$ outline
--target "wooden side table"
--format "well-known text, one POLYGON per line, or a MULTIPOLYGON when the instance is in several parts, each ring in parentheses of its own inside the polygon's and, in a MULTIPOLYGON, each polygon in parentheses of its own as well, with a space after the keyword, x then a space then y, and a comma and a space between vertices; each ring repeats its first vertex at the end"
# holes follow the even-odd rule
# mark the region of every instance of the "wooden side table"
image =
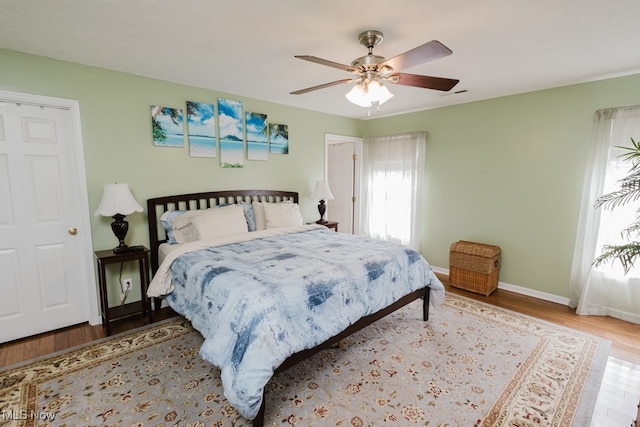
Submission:
POLYGON ((153 317, 149 299, 146 294, 149 283, 149 249, 144 247, 140 250, 116 254, 111 250, 103 250, 95 252, 97 263, 103 326, 108 337, 111 333, 111 322, 126 317, 141 313, 144 313, 148 318, 149 323, 153 322, 153 317), (134 302, 109 308, 108 299, 105 267, 110 264, 129 262, 131 261, 138 261, 139 265, 139 273, 141 292, 141 301, 134 302))
POLYGON ((338 230, 338 224, 340 223, 333 221, 327 221, 327 223, 322 225, 330 229, 332 229, 337 232, 338 230))
POLYGON ((338 230, 338 226, 339 222, 331 221, 326 221, 328 222, 321 224, 323 223, 314 222, 316 223, 308 223, 311 224, 317 224, 322 225, 337 232, 338 230))

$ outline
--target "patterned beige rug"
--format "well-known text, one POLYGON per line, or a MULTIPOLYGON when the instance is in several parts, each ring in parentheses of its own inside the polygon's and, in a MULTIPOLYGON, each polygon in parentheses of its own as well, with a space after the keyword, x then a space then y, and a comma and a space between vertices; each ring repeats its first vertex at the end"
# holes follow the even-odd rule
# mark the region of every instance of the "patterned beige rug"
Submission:
MULTIPOLYGON (((421 320, 421 302, 417 301, 346 339, 346 350, 335 349, 327 350, 276 376, 268 385, 265 423, 269 425, 340 426, 418 425, 423 426, 588 426, 609 351, 608 341, 454 295, 448 295, 443 306, 431 312, 431 319, 426 323, 421 320)), ((0 372, 0 426, 76 426, 87 425, 138 426, 250 426, 224 399, 218 370, 200 359, 197 352, 202 339, 183 319, 174 319, 77 349, 62 353, 0 372)))

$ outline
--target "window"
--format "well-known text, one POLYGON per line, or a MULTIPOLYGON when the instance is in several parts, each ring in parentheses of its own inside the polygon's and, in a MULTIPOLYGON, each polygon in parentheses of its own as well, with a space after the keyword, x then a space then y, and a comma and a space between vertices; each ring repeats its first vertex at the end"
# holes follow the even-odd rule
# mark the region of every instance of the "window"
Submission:
POLYGON ((363 150, 363 181, 361 227, 362 234, 372 237, 403 243, 419 250, 420 231, 419 226, 419 196, 422 186, 426 137, 426 132, 414 132, 406 134, 391 136, 365 138, 363 150))
POLYGON ((632 223, 638 207, 636 202, 610 210, 593 207, 597 198, 616 189, 618 180, 628 174, 630 165, 618 156, 623 152, 618 146, 629 146, 632 136, 635 140, 640 139, 640 107, 627 107, 602 110, 596 112, 593 143, 584 183, 581 208, 570 280, 570 289, 571 293, 570 306, 575 307, 577 314, 596 315, 607 315, 640 324, 640 265, 625 275, 618 261, 614 261, 594 268, 592 262, 601 252, 604 244, 619 244, 623 242, 620 232, 632 223))
MULTIPOLYGON (((600 217, 597 225, 598 236, 595 256, 602 254, 602 248, 606 245, 621 245, 628 241, 622 236, 621 231, 626 228, 635 221, 637 204, 628 203, 623 205, 619 205, 612 209, 601 208, 600 217)), ((604 183, 603 194, 611 193, 619 189, 619 181, 629 174, 630 163, 619 157, 625 152, 618 146, 612 146, 609 150, 604 183)), ((617 260, 594 267, 595 270, 624 281, 625 276, 632 278, 640 278, 640 265, 636 265, 625 275, 622 265, 617 260)), ((620 141, 620 146, 629 145, 630 141, 628 137, 625 142, 620 141)))

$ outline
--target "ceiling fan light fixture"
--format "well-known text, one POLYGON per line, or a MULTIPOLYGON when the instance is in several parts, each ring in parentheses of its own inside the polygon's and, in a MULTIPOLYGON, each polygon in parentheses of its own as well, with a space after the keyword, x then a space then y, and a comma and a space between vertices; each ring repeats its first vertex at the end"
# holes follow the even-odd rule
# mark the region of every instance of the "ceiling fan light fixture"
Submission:
POLYGON ((363 107, 370 107, 376 103, 380 106, 394 96, 388 89, 387 87, 381 84, 376 79, 368 82, 363 81, 355 85, 345 96, 349 101, 356 105, 363 107))
POLYGON ((380 105, 391 99, 394 95, 390 92, 386 86, 380 83, 376 79, 368 84, 368 91, 370 98, 372 102, 376 102, 380 105))
POLYGON ((365 92, 364 85, 365 83, 361 82, 353 86, 353 87, 345 96, 349 101, 356 105, 363 107, 371 107, 372 104, 367 92, 365 92))

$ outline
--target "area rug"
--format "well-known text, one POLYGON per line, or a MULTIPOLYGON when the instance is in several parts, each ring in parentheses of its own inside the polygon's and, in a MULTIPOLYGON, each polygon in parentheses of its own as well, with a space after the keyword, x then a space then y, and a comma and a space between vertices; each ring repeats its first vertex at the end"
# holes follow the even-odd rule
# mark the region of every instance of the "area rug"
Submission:
MULTIPOLYGON (((344 349, 328 349, 274 377, 267 386, 265 425, 346 426, 418 425, 423 426, 588 426, 611 344, 599 338, 455 295, 447 295, 442 307, 431 311, 429 322, 421 321, 421 301, 414 302, 346 339, 344 349)), ((177 318, 96 343, 0 371, 0 426, 84 426, 99 425, 124 426, 250 426, 224 398, 219 370, 201 359, 197 353, 203 339, 183 318, 177 318)))

